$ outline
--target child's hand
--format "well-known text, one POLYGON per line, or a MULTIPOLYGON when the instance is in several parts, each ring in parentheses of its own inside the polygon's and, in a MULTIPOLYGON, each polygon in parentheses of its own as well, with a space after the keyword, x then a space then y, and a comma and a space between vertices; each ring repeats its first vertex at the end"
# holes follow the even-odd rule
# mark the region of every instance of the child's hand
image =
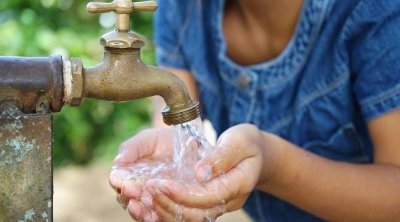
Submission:
POLYGON ((120 148, 120 154, 114 159, 114 167, 109 177, 110 184, 117 193, 117 198, 123 207, 127 209, 130 214, 135 220, 146 221, 157 221, 158 218, 151 207, 151 196, 143 190, 144 182, 146 181, 135 180, 135 178, 127 180, 126 178, 130 175, 129 166, 145 162, 149 164, 159 163, 163 161, 167 158, 171 158, 173 150, 172 145, 173 134, 171 129, 153 129, 145 130, 133 137, 123 143, 120 148))
POLYGON ((263 145, 261 133, 258 128, 248 124, 244 124, 231 128, 221 135, 217 144, 217 149, 197 164, 196 169, 196 174, 202 185, 191 185, 183 184, 170 180, 154 180, 147 182, 146 189, 153 197, 153 208, 159 217, 164 221, 204 221, 204 218, 211 217, 215 218, 223 213, 239 209, 244 203, 248 196, 254 188, 259 180, 261 170, 263 163, 262 147, 263 145))

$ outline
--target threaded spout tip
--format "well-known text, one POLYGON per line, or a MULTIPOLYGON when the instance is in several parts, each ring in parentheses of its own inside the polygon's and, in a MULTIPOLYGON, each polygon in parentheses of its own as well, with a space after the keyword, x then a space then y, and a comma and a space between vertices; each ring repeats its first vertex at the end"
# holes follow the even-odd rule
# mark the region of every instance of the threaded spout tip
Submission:
POLYGON ((184 123, 190 121, 199 117, 200 115, 200 109, 199 102, 191 102, 189 106, 185 108, 177 110, 170 110, 168 106, 164 107, 162 111, 163 119, 164 123, 168 125, 176 125, 184 123))

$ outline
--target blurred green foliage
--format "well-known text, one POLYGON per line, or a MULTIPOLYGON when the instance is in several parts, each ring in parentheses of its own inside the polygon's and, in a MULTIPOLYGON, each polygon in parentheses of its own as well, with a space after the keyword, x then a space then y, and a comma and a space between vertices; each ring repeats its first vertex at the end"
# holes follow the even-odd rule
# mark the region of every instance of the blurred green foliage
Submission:
MULTIPOLYGON (((74 0, 0 0, 0 56, 47 56, 58 53, 64 57, 80 57, 85 67, 95 65, 101 61, 103 55, 99 40, 100 36, 113 28, 114 18, 111 14, 103 15, 94 15, 86 12, 86 4, 90 1, 74 0)), ((123 103, 115 103, 85 99, 78 108, 65 106, 60 113, 54 114, 54 162, 56 167, 68 164, 85 164, 95 159, 100 159, 109 162, 115 154, 121 142, 150 123, 150 104, 149 100, 132 101, 123 103)), ((148 39, 152 38, 152 13, 146 12, 134 12, 133 17, 133 29, 148 39)), ((142 49, 142 60, 148 64, 154 64, 154 52, 152 44, 149 40, 146 47, 142 49)))

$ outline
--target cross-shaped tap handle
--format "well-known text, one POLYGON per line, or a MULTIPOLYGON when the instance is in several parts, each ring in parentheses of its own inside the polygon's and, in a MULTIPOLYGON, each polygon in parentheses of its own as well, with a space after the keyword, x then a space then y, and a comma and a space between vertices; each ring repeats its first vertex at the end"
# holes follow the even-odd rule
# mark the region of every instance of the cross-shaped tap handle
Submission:
POLYGON ((153 1, 132 2, 132 0, 115 0, 110 3, 91 2, 87 4, 87 11, 91 13, 104 13, 114 11, 117 16, 116 27, 118 31, 127 32, 130 30, 130 13, 137 11, 155 11, 157 8, 157 3, 153 1))

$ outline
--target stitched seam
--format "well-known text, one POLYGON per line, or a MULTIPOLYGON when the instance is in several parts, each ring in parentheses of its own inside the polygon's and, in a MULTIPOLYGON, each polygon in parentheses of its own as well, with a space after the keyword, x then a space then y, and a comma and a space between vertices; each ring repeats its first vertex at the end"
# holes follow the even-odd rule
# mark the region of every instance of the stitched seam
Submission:
POLYGON ((349 73, 347 73, 340 76, 340 77, 333 81, 324 88, 321 90, 317 89, 312 92, 303 98, 305 98, 305 99, 297 105, 294 107, 302 107, 310 103, 320 97, 325 95, 339 87, 343 84, 345 83, 349 76, 349 73))
POLYGON ((339 87, 347 80, 348 74, 343 74, 345 75, 342 75, 337 79, 332 82, 325 88, 321 90, 315 90, 311 93, 305 97, 304 101, 300 102, 299 104, 294 106, 296 108, 293 108, 292 112, 285 117, 280 120, 270 128, 270 132, 275 132, 292 122, 295 116, 300 113, 304 112, 303 108, 319 98, 325 96, 339 87))
POLYGON ((327 141, 320 140, 307 142, 307 143, 302 145, 302 147, 308 150, 309 149, 314 146, 330 146, 332 141, 337 140, 337 136, 338 137, 342 134, 347 137, 350 143, 355 146, 354 149, 359 155, 356 156, 349 159, 352 162, 366 162, 368 159, 368 155, 366 151, 366 147, 363 142, 360 138, 360 136, 355 127, 353 122, 349 122, 339 127, 337 131, 333 133, 327 141), (351 129, 351 133, 346 132, 346 129, 351 129))
MULTIPOLYGON (((255 107, 256 101, 257 99, 255 95, 256 95, 257 88, 255 87, 254 86, 251 90, 251 91, 250 95, 252 99, 251 100, 249 105, 249 109, 248 113, 246 117, 246 122, 250 122, 252 117, 254 114, 255 107)), ((255 76, 255 81, 257 81, 257 76, 255 76)))
POLYGON ((304 59, 296 66, 291 75, 286 75, 281 78, 279 78, 274 81, 270 83, 260 85, 260 89, 261 89, 265 90, 269 88, 275 87, 280 84, 282 84, 288 81, 297 75, 304 66, 308 59, 312 51, 312 49, 316 42, 318 36, 321 31, 322 24, 323 24, 325 19, 321 18, 326 16, 326 12, 329 7, 328 8, 329 1, 324 1, 325 4, 322 6, 323 10, 321 12, 319 18, 318 16, 318 21, 311 32, 309 36, 310 40, 309 39, 308 50, 305 50, 304 59))
MULTIPOLYGON (((299 41, 297 37, 299 36, 299 30, 304 22, 304 21, 300 19, 300 20, 296 26, 296 30, 293 37, 283 51, 275 58, 267 62, 265 62, 258 64, 247 66, 242 66, 234 62, 228 57, 227 58, 225 53, 221 53, 222 57, 224 58, 229 65, 233 66, 237 69, 241 70, 245 69, 252 70, 261 70, 259 69, 265 70, 275 66, 280 63, 284 63, 288 56, 295 54, 299 53, 298 52, 294 53, 292 52, 293 44, 294 45, 299 41)), ((310 0, 304 0, 306 1, 302 4, 306 7, 303 7, 300 18, 304 17, 305 16, 307 11, 310 10, 308 4, 314 3, 310 0)), ((226 52, 226 44, 223 44, 224 48, 222 51, 226 52)), ((297 63, 292 61, 296 60, 294 59, 289 61, 290 65, 292 65, 292 63, 297 63)), ((223 35, 219 32, 221 39, 223 39, 223 35)), ((219 30, 223 30, 220 27, 219 30)), ((223 43, 227 43, 224 40, 223 43)), ((310 32, 312 31, 306 31, 308 32, 306 33, 310 32)), ((313 29, 312 27, 310 30, 313 29)), ((279 79, 283 77, 278 78, 279 79)))
POLYGON ((334 140, 343 132, 345 128, 351 127, 355 125, 351 122, 347 122, 349 123, 342 125, 344 126, 340 126, 340 128, 332 134, 331 133, 330 139, 329 137, 327 141, 324 141, 320 140, 307 142, 307 143, 302 145, 302 147, 307 148, 307 149, 313 146, 319 145, 324 146, 329 146, 332 139, 333 140, 334 140))
POLYGON ((382 93, 376 96, 362 100, 360 103, 362 107, 368 107, 376 105, 397 95, 400 95, 400 85, 399 85, 394 88, 385 92, 382 93))

